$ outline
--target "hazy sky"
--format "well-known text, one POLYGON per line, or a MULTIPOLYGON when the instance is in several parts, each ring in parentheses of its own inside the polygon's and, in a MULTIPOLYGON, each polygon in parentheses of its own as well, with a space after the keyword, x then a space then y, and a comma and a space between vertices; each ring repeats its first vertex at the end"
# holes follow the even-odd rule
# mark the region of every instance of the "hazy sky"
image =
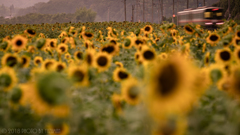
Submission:
POLYGON ((3 3, 4 5, 9 7, 9 5, 10 7, 13 3, 14 7, 23 8, 27 7, 32 6, 37 3, 40 2, 47 2, 50 0, 0 0, 0 4, 2 5, 3 3))

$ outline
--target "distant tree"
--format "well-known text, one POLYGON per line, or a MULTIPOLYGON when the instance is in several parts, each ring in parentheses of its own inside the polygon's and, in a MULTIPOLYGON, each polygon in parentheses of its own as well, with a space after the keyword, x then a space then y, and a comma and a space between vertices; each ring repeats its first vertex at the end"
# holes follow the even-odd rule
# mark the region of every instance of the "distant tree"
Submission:
POLYGON ((97 13, 93 11, 90 9, 88 9, 84 7, 85 8, 80 8, 76 10, 75 15, 75 22, 94 22, 94 21, 96 17, 97 13))

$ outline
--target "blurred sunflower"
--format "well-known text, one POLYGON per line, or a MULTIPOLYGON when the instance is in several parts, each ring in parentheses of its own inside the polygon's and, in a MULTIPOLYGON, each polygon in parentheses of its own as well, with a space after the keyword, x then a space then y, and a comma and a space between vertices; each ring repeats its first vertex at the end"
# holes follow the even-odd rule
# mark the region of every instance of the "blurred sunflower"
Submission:
POLYGON ((10 47, 10 41, 2 41, 4 42, 0 43, 0 50, 4 52, 6 52, 10 47))
POLYGON ((228 48, 223 48, 225 49, 220 49, 216 50, 215 57, 215 61, 218 63, 222 63, 226 64, 227 63, 231 63, 231 62, 233 58, 231 50, 228 48))
POLYGON ((218 34, 213 33, 209 34, 209 35, 206 39, 207 43, 211 44, 211 46, 215 46, 214 45, 219 42, 220 38, 220 36, 218 34))
POLYGON ((117 67, 113 72, 113 79, 115 82, 119 82, 127 79, 131 77, 131 76, 127 71, 125 68, 121 68, 117 67))
POLYGON ((68 135, 70 131, 69 129, 69 125, 68 125, 65 123, 60 123, 50 124, 50 123, 46 125, 47 130, 49 135, 68 135))
POLYGON ((107 54, 109 53, 104 52, 100 52, 96 54, 94 62, 94 66, 97 68, 99 72, 107 70, 111 65, 111 59, 112 59, 111 55, 107 54))
POLYGON ((17 56, 13 54, 7 53, 5 54, 4 55, 1 60, 2 66, 7 66, 12 67, 16 66, 19 62, 19 60, 17 56))
POLYGON ((145 33, 147 34, 152 33, 153 29, 151 25, 147 25, 143 28, 144 32, 145 33))
POLYGON ((67 52, 68 52, 68 45, 64 44, 59 44, 57 47, 57 51, 59 54, 63 54, 67 52))
POLYGON ((234 38, 234 42, 233 40, 234 46, 239 46, 240 44, 240 38, 234 38))
POLYGON ((6 91, 10 90, 17 82, 19 80, 17 79, 15 71, 11 68, 7 67, 4 67, 0 69, 0 90, 3 91, 3 90, 6 91))
POLYGON ((121 90, 123 98, 128 104, 132 105, 136 105, 140 102, 141 98, 141 95, 140 88, 139 84, 137 80, 133 78, 130 78, 126 80, 121 83, 121 90))
POLYGON ((143 60, 144 61, 153 61, 156 57, 155 50, 150 48, 146 46, 142 46, 141 53, 143 60))
POLYGON ((93 66, 94 58, 95 54, 95 50, 91 49, 90 49, 86 51, 85 58, 86 63, 87 61, 88 66, 93 66))
POLYGON ((103 46, 100 48, 101 53, 102 52, 106 52, 110 55, 114 56, 118 51, 118 47, 116 45, 112 44, 108 44, 103 46))
POLYGON ((21 56, 20 61, 21 67, 28 67, 30 63, 31 58, 25 55, 23 56, 21 56))
POLYGON ((29 35, 31 37, 35 37, 36 36, 36 32, 32 29, 27 29, 23 32, 29 35))
POLYGON ((43 60, 43 58, 39 56, 36 56, 34 59, 34 65, 36 66, 40 66, 38 65, 42 64, 43 60))
POLYGON ((111 97, 112 103, 114 107, 117 114, 120 115, 124 112, 122 111, 123 109, 123 97, 121 95, 114 93, 111 97))
POLYGON ((12 44, 12 49, 18 51, 19 51, 23 49, 25 49, 26 46, 28 41, 27 40, 26 38, 20 35, 17 35, 11 40, 12 44))
POLYGON ((240 47, 235 47, 234 52, 234 56, 237 63, 240 63, 240 47))
POLYGON ((159 60, 166 60, 168 58, 168 54, 164 52, 160 53, 157 57, 161 59, 159 60))
POLYGON ((122 63, 117 61, 116 60, 115 65, 119 68, 123 68, 124 67, 122 63))
POLYGON ((91 40, 94 36, 94 34, 90 32, 83 32, 82 35, 85 40, 91 40))
POLYGON ((74 53, 74 56, 75 60, 79 60, 77 61, 82 60, 83 60, 83 52, 79 51, 77 51, 74 53))
POLYGON ((184 29, 187 34, 192 34, 196 31, 192 28, 192 26, 188 24, 184 26, 184 29))
POLYGON ((71 57, 72 57, 70 53, 67 53, 63 56, 65 56, 65 59, 68 59, 66 60, 71 59, 71 57))
POLYGON ((209 66, 210 62, 210 52, 207 52, 205 55, 204 60, 204 64, 205 66, 209 66))
POLYGON ((48 39, 47 41, 47 45, 45 46, 49 46, 52 50, 55 50, 57 46, 57 40, 55 39, 48 39))
POLYGON ((184 58, 179 54, 174 54, 166 60, 160 63, 156 63, 150 70, 150 74, 145 75, 150 77, 146 80, 148 83, 146 97, 146 101, 150 113, 155 120, 160 120, 167 114, 183 114, 187 112, 191 107, 191 106, 195 100, 194 93, 192 90, 192 83, 194 79, 195 73, 196 73, 191 63, 184 58))
POLYGON ((53 69, 52 68, 56 61, 54 60, 56 59, 47 59, 43 62, 42 67, 42 69, 47 70, 53 69))
POLYGON ((77 86, 87 86, 89 84, 88 69, 87 65, 85 64, 83 64, 79 66, 73 66, 69 67, 69 69, 68 74, 71 79, 75 84, 77 86))
POLYGON ((62 62, 55 62, 52 69, 55 71, 60 72, 61 72, 66 69, 66 63, 62 62))
POLYGON ((128 49, 132 48, 132 47, 134 44, 133 38, 126 38, 124 41, 123 45, 122 45, 124 49, 128 49))

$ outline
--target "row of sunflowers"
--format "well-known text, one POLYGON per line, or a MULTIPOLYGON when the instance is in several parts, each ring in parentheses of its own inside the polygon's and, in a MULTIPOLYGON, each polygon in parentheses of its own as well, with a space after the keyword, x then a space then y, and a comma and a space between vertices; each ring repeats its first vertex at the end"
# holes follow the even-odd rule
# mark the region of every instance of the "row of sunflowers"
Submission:
POLYGON ((0 39, 0 117, 0 134, 7 135, 13 134, 30 135, 65 135, 88 134, 107 135, 105 134, 128 135, 136 134, 141 135, 151 134, 156 135, 200 135, 204 134, 209 135, 238 135, 240 123, 240 108, 239 104, 240 88, 240 70, 239 66, 240 58, 240 26, 233 21, 229 21, 217 30, 209 31, 196 24, 188 24, 183 27, 177 27, 173 23, 160 24, 120 22, 47 24, 31 25, 24 24, 8 25, 0 25, 1 31, 9 34, 0 39))

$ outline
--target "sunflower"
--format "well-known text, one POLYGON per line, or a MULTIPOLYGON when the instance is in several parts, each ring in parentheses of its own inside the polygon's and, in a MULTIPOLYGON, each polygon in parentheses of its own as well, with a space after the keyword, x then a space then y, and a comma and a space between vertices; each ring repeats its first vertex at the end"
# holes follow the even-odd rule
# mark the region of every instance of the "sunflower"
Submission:
POLYGON ((65 56, 65 59, 68 59, 66 60, 71 59, 71 54, 69 53, 67 53, 63 56, 65 56))
POLYGON ((121 68, 117 67, 113 72, 113 79, 115 82, 119 82, 127 79, 131 77, 131 76, 127 71, 125 68, 121 68))
POLYGON ((120 115, 124 112, 122 111, 123 107, 123 99, 121 95, 114 93, 111 97, 112 103, 114 107, 117 114, 120 115))
POLYGON ((27 29, 23 32, 29 35, 31 37, 35 37, 36 36, 36 32, 32 29, 27 29))
POLYGON ((208 41, 206 42, 212 45, 210 46, 214 46, 217 42, 218 43, 220 39, 220 36, 217 34, 214 33, 210 34, 209 35, 206 40, 208 41))
POLYGON ((124 67, 122 63, 117 61, 116 60, 115 65, 119 68, 123 68, 124 67))
POLYGON ((155 124, 153 131, 152 129, 152 135, 183 135, 185 132, 187 128, 187 122, 186 118, 179 118, 181 117, 175 118, 176 117, 172 118, 167 118, 164 120, 160 122, 157 122, 156 126, 155 124))
POLYGON ((133 38, 129 37, 130 38, 126 38, 124 41, 123 45, 122 45, 124 49, 131 49, 134 44, 133 38))
POLYGON ((218 49, 215 54, 215 61, 218 63, 222 63, 226 64, 227 63, 231 63, 231 62, 233 58, 231 50, 229 48, 225 48, 223 49, 218 49))
POLYGON ((27 52, 34 53, 36 49, 35 47, 31 45, 32 46, 28 46, 27 51, 27 52))
POLYGON ((138 48, 138 47, 146 43, 143 39, 139 38, 134 38, 133 41, 134 44, 132 45, 134 45, 137 50, 138 48))
POLYGON ((96 54, 94 62, 94 66, 97 68, 99 72, 107 70, 111 65, 111 59, 112 59, 111 55, 107 54, 109 53, 104 52, 100 52, 96 54))
POLYGON ((18 57, 16 55, 8 53, 6 53, 2 58, 1 60, 2 64, 2 66, 6 66, 13 67, 17 65, 19 61, 18 57))
POLYGON ((166 60, 168 58, 168 54, 164 52, 160 53, 157 57, 161 59, 159 60, 166 60))
POLYGON ((240 63, 240 47, 235 47, 234 52, 234 56, 237 63, 240 63))
POLYGON ((30 62, 30 57, 29 57, 25 55, 21 57, 20 60, 21 62, 20 63, 22 67, 28 67, 30 62))
POLYGON ((192 28, 192 26, 187 24, 187 25, 184 26, 184 29, 187 34, 192 34, 196 31, 192 28))
POLYGON ((53 124, 47 124, 46 127, 49 135, 68 135, 70 131, 69 130, 69 125, 68 125, 65 123, 57 123, 53 124))
POLYGON ((240 46, 240 38, 236 38, 235 36, 234 41, 234 46, 240 46))
POLYGON ((0 90, 3 91, 3 90, 6 91, 10 90, 17 82, 17 79, 15 71, 11 68, 7 67, 4 67, 0 69, 0 90))
POLYGON ((92 49, 93 43, 91 41, 87 40, 85 42, 84 40, 84 45, 86 49, 92 49))
POLYGON ((62 62, 55 62, 52 69, 55 71, 59 72, 63 72, 61 71, 65 70, 66 66, 66 64, 62 62))
POLYGON ((83 52, 79 51, 77 51, 74 53, 74 56, 75 60, 79 60, 77 61, 82 60, 83 60, 83 52))
POLYGON ((205 55, 204 60, 204 64, 205 66, 209 66, 210 62, 210 52, 207 52, 205 55))
POLYGON ((4 52, 5 52, 9 49, 10 45, 10 41, 2 41, 4 42, 0 43, 0 50, 4 52))
POLYGON ((57 51, 59 54, 63 54, 67 52, 68 52, 68 45, 64 44, 59 44, 57 47, 57 51))
POLYGON ((239 39, 240 39, 240 30, 237 30, 235 33, 235 37, 239 39))
POLYGON ((121 83, 121 90, 123 98, 128 104, 133 105, 137 105, 140 101, 141 99, 140 88, 139 84, 137 80, 133 78, 128 78, 130 79, 127 79, 121 83))
POLYGON ((141 55, 140 51, 136 51, 138 52, 135 52, 134 57, 136 62, 142 59, 141 57, 143 56, 141 55))
POLYGON ((86 62, 88 65, 88 66, 92 66, 93 64, 95 54, 95 50, 91 49, 90 49, 86 51, 85 58, 84 58, 86 62))
POLYGON ((69 43, 70 39, 69 37, 64 37, 61 39, 61 43, 65 44, 69 43))
POLYGON ((101 53, 102 52, 106 52, 110 55, 114 56, 118 51, 118 47, 116 45, 112 44, 108 44, 103 46, 100 48, 101 53))
POLYGON ((42 64, 43 60, 43 58, 39 56, 36 56, 34 59, 34 65, 36 66, 40 66, 38 65, 42 64))
POLYGON ((143 29, 145 34, 147 34, 152 33, 153 29, 151 25, 146 25, 143 29))
POLYGON ((221 80, 227 77, 227 73, 225 69, 225 66, 222 64, 211 64, 208 69, 208 74, 210 79, 212 83, 217 83, 219 87, 219 83, 221 83, 221 80))
POLYGON ((87 86, 89 84, 88 69, 88 68, 86 64, 83 64, 79 66, 73 66, 69 67, 69 69, 68 74, 71 79, 75 84, 77 86, 87 86))
POLYGON ((192 84, 194 77, 196 73, 191 63, 184 58, 184 57, 179 54, 174 54, 166 60, 159 63, 155 63, 151 69, 149 69, 150 73, 146 75, 148 83, 147 87, 146 100, 150 113, 155 120, 159 120, 163 118, 167 114, 183 114, 190 110, 192 104, 195 99, 194 95, 194 91, 192 91, 192 84))
POLYGON ((146 46, 142 46, 141 53, 143 60, 144 61, 153 61, 156 57, 155 50, 154 49, 150 49, 150 48, 146 46))
POLYGON ((47 59, 43 62, 42 67, 42 69, 47 70, 53 69, 52 68, 56 61, 54 60, 56 59, 47 59))
POLYGON ((25 49, 26 46, 28 41, 27 40, 26 38, 20 35, 17 35, 11 40, 12 44, 12 49, 18 51, 19 51, 23 49, 25 49))
POLYGON ((55 39, 48 39, 46 43, 47 45, 45 46, 49 46, 52 50, 55 50, 57 46, 57 40, 55 39))
POLYGON ((94 34, 90 32, 83 32, 82 35, 85 40, 91 40, 94 36, 94 34))

